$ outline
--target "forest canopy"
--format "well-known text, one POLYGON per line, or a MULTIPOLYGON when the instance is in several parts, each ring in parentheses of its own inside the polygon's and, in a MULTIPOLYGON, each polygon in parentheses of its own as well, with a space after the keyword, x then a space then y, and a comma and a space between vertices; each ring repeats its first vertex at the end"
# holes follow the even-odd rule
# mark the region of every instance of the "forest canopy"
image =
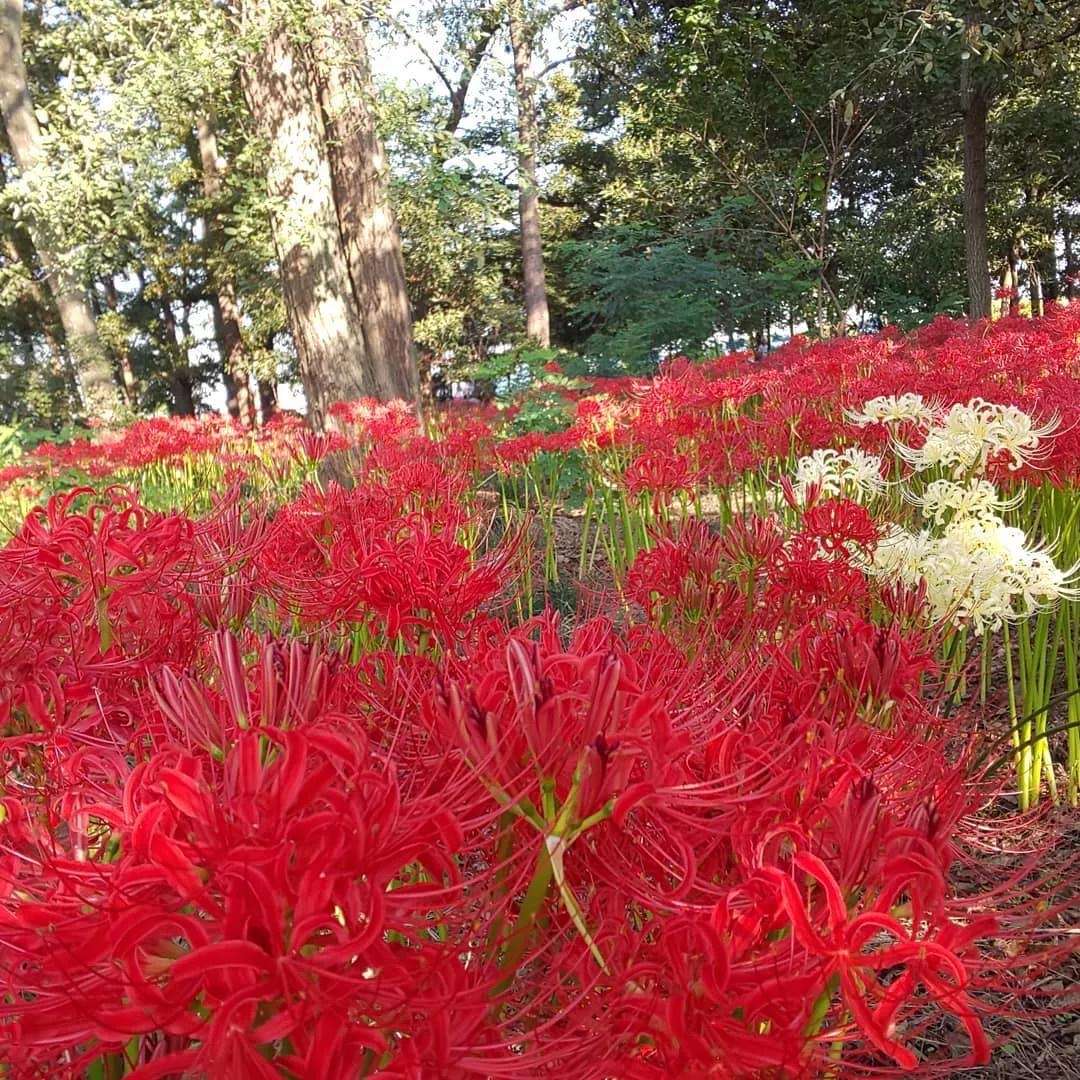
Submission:
POLYGON ((900 3, 736 0, 434 0, 419 6, 376 0, 49 0, 5 0, 0 49, 0 421, 55 431, 72 422, 166 411, 182 415, 217 406, 250 425, 274 411, 278 384, 299 383, 316 426, 334 399, 409 397, 461 378, 490 394, 495 374, 564 357, 590 372, 648 371, 673 353, 699 358, 742 346, 766 350, 798 331, 824 337, 894 322, 908 328, 941 313, 985 316, 1002 309, 1034 314, 1080 288, 1080 10, 1063 0, 900 3))

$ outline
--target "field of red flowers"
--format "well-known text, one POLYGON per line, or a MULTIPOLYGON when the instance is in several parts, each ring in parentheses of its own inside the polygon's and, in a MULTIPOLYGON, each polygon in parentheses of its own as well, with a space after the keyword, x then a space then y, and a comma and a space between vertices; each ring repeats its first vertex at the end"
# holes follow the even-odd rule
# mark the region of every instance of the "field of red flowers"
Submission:
POLYGON ((1 474, 0 515, 11 535, 0 553, 0 1070, 4 1077, 584 1078, 937 1076, 987 1061, 1017 1018, 1075 1013, 1068 977, 1077 934, 1076 857, 1065 839, 1080 800, 1080 522, 1080 305, 1036 319, 934 323, 909 337, 893 333, 786 346, 761 365, 744 356, 669 365, 653 380, 583 380, 551 369, 512 407, 449 408, 419 424, 409 409, 343 402, 332 434, 312 435, 288 417, 253 435, 213 421, 148 420, 86 442, 42 447, 1 474))

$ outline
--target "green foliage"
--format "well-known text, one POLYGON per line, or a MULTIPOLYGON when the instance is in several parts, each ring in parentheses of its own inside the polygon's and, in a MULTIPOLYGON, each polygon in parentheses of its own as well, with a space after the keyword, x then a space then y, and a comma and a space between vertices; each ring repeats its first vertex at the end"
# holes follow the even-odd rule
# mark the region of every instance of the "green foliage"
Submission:
MULTIPOLYGON (((381 81, 374 103, 391 164, 391 195, 401 230, 417 347, 424 367, 476 382, 486 396, 532 388, 516 430, 556 430, 562 412, 549 362, 557 359, 565 376, 648 373, 664 355, 701 356, 798 326, 829 334, 850 316, 914 325, 939 312, 960 312, 965 291, 960 79, 963 74, 990 96, 989 269, 997 275, 1010 252, 1020 263, 1026 289, 1058 295, 1080 270, 1080 25, 1069 5, 1029 0, 937 0, 913 7, 886 0, 805 0, 784 4, 753 0, 594 0, 567 13, 560 4, 525 4, 535 48, 542 231, 555 353, 523 348, 515 103, 501 1, 435 0, 411 10, 392 4, 365 9, 373 55, 391 43, 417 60, 381 81)), ((211 304, 218 281, 231 281, 242 311, 244 346, 253 372, 266 379, 296 374, 268 219, 264 153, 241 94, 241 71, 257 41, 240 39, 234 9, 197 0, 28 0, 23 29, 32 93, 49 153, 34 175, 20 176, 0 139, 0 421, 59 431, 77 403, 62 332, 26 223, 36 215, 61 223, 69 265, 84 281, 116 372, 127 368, 137 411, 202 404, 220 373, 211 304), (211 197, 202 188, 195 122, 213 117, 221 160, 221 189, 211 197)), ((311 45, 306 6, 288 4, 286 14, 301 47, 311 45)))
POLYGON ((0 425, 0 467, 10 465, 21 457, 23 451, 22 430, 19 426, 5 425, 0 425))
POLYGON ((553 391, 543 390, 532 393, 523 400, 508 426, 514 435, 534 433, 548 434, 563 430, 568 426, 572 418, 573 412, 566 399, 553 391))
POLYGON ((738 241, 731 229, 731 216, 745 210, 745 200, 731 199, 725 212, 692 223, 675 236, 667 236, 647 224, 618 225, 594 239, 564 244, 569 267, 568 278, 579 299, 573 315, 592 330, 582 350, 625 373, 651 372, 660 358, 679 353, 696 358, 718 350, 717 330, 759 325, 801 302, 813 286, 813 267, 798 256, 784 260, 765 251, 756 274, 738 264, 735 247, 738 241))
POLYGON ((540 348, 530 345, 526 345, 490 353, 465 367, 461 372, 464 377, 477 382, 496 384, 503 396, 510 396, 529 387, 542 378, 545 366, 556 361, 562 354, 557 350, 540 348))
POLYGON ((21 224, 30 214, 61 222, 69 265, 90 288, 99 334, 116 365, 128 364, 135 378, 138 409, 182 406, 177 387, 188 387, 196 400, 218 373, 208 303, 214 267, 226 263, 244 308, 251 352, 264 351, 269 336, 285 325, 265 207, 265 189, 258 147, 248 138, 237 76, 238 49, 226 10, 194 0, 157 0, 134 6, 119 0, 63 0, 47 9, 28 8, 23 28, 34 101, 43 129, 48 159, 33 175, 0 174, 0 321, 19 320, 18 362, 40 370, 13 370, 9 363, 0 379, 0 411, 50 424, 71 413, 68 379, 53 372, 61 342, 51 298, 41 286, 35 253, 21 224), (194 130, 198 118, 215 116, 225 182, 220 198, 211 203, 203 196, 194 130), (205 242, 207 218, 222 219, 233 242, 220 252, 205 242))
POLYGON ((631 372, 652 370, 660 356, 677 351, 699 356, 707 341, 714 335, 725 294, 744 284, 723 254, 706 250, 697 252, 679 240, 662 239, 646 225, 619 226, 597 240, 567 242, 570 284, 581 298, 572 313, 587 327, 596 327, 584 344, 584 350, 609 360, 620 359, 631 372))
POLYGON ((74 412, 73 384, 69 373, 51 359, 47 360, 34 354, 31 348, 7 345, 0 342, 0 423, 7 425, 25 425, 46 429, 59 429, 74 412))
POLYGON ((395 169, 392 179, 392 193, 402 233, 407 279, 414 310, 414 337, 421 350, 457 372, 520 332, 521 315, 511 281, 516 242, 503 226, 513 207, 508 191, 467 160, 454 156, 455 144, 442 126, 441 104, 426 90, 390 84, 383 87, 380 117, 383 135, 395 169))

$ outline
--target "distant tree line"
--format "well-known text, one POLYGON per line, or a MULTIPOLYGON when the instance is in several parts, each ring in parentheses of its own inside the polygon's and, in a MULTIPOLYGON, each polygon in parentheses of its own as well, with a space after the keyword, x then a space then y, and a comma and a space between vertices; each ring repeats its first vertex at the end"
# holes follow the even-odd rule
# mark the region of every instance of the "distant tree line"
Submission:
POLYGON ((1080 286, 1080 8, 1066 0, 933 0, 927 3, 743 0, 440 0, 417 6, 371 0, 142 0, 0 0, 0 419, 57 428, 74 418, 110 421, 161 408, 192 414, 218 384, 233 418, 255 425, 272 415, 281 379, 300 381, 317 427, 336 398, 430 396, 431 372, 467 374, 510 348, 535 357, 566 349, 593 370, 643 370, 674 351, 700 356, 735 340, 766 347, 777 328, 843 333, 853 316, 911 324, 940 311, 985 316, 994 308, 1036 315, 1080 286), (372 57, 412 55, 426 76, 373 76, 372 57))

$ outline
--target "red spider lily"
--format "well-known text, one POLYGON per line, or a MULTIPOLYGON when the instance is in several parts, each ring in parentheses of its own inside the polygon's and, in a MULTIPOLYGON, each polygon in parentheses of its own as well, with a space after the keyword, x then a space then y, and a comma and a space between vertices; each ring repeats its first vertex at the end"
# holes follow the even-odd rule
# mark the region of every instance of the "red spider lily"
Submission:
POLYGON ((434 511, 429 504, 410 512, 397 510, 399 496, 369 484, 348 493, 333 484, 325 494, 309 488, 300 499, 276 516, 259 562, 268 589, 277 599, 284 613, 349 635, 355 625, 364 625, 374 634, 391 640, 400 635, 436 634, 447 642, 464 633, 469 620, 481 606, 492 601, 501 590, 514 549, 509 543, 477 562, 455 534, 467 519, 459 504, 441 503, 434 511))
POLYGON ((627 789, 631 776, 645 781, 678 746, 658 698, 641 688, 639 669, 605 622, 599 621, 580 627, 565 650, 558 639, 556 622, 542 623, 539 642, 513 637, 488 654, 471 659, 467 676, 444 680, 436 696, 427 702, 427 723, 447 741, 457 745, 500 801, 532 820, 555 826, 555 817, 543 808, 546 799, 567 816, 562 826, 571 835, 580 822, 605 809, 610 812, 617 797, 627 789))
POLYGON ((296 441, 291 454, 298 461, 315 464, 321 461, 332 453, 347 450, 350 445, 348 439, 338 432, 327 432, 315 433, 305 429, 298 432, 295 437, 296 441))
POLYGON ((0 692, 0 715, 9 720, 14 710, 24 711, 37 728, 92 724, 103 707, 122 715, 136 676, 152 670, 167 657, 181 660, 197 649, 198 627, 190 585, 198 575, 192 560, 194 525, 182 515, 150 515, 117 491, 110 502, 95 503, 82 513, 75 506, 91 493, 79 488, 31 513, 19 533, 0 554, 0 647, 4 661, 0 692))
POLYGON ((696 619, 716 609, 722 589, 720 573, 723 562, 722 539, 702 521, 692 520, 687 522, 675 533, 659 534, 651 548, 639 553, 630 569, 627 580, 627 594, 656 618, 668 617, 676 606, 684 617, 696 619))
POLYGON ((647 453, 636 458, 627 468, 624 475, 624 482, 628 492, 633 496, 647 491, 657 498, 691 490, 694 485, 689 461, 684 455, 667 452, 663 453, 647 453))
POLYGON ((101 441, 79 440, 63 445, 43 443, 33 451, 33 457, 47 461, 55 468, 81 468, 104 475, 104 470, 133 469, 156 463, 174 461, 189 456, 219 452, 230 439, 242 439, 246 437, 242 426, 220 417, 201 420, 190 418, 157 418, 138 421, 119 433, 108 432, 101 441))
POLYGON ((869 592, 867 580, 860 567, 851 564, 847 547, 825 548, 819 537, 806 531, 794 535, 779 556, 771 574, 771 595, 774 603, 797 616, 832 608, 858 607, 869 592))
POLYGON ((860 549, 865 551, 873 546, 879 537, 879 528, 867 510, 860 505, 849 500, 837 499, 828 499, 808 507, 803 518, 803 530, 806 535, 817 539, 825 555, 845 559, 860 549))
POLYGON ((0 914, 4 983, 22 988, 0 1006, 17 1034, 15 1056, 0 1050, 0 1059, 19 1066, 52 1061, 60 1046, 88 1056, 121 1051, 133 1036, 161 1035, 141 1042, 148 1076, 168 1066, 226 1075, 279 1075, 264 1062, 267 1049, 288 1068, 356 1071, 387 1050, 399 1030, 407 1030, 427 964, 439 965, 441 950, 433 943, 417 954, 435 887, 424 882, 453 883, 458 874, 451 858, 461 837, 445 807, 415 799, 402 806, 391 769, 369 754, 363 736, 342 719, 322 711, 318 697, 304 702, 309 717, 304 726, 285 728, 255 722, 259 712, 238 707, 236 687, 223 709, 192 683, 169 709, 179 742, 157 739, 151 756, 124 771, 119 786, 85 812, 103 824, 97 858, 77 863, 68 851, 72 836, 42 834, 17 868, 19 901, 10 892, 0 914), (220 719, 212 747, 205 746, 201 716, 212 712, 220 719))

